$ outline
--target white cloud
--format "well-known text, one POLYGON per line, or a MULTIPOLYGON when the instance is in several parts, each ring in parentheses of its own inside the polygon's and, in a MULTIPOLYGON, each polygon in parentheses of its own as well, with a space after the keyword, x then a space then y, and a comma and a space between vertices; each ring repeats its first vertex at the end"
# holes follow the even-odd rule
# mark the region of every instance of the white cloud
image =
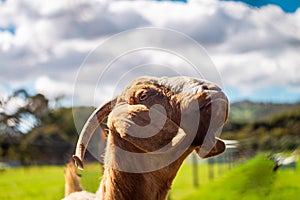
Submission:
POLYGON ((4 114, 11 115, 15 114, 18 110, 19 108, 24 107, 27 103, 27 101, 19 97, 13 97, 9 99, 10 100, 6 102, 8 103, 5 103, 1 109, 6 113, 4 114))
POLYGON ((35 82, 35 88, 37 92, 45 95, 47 99, 53 100, 58 97, 62 96, 66 96, 68 97, 72 96, 72 92, 73 85, 67 82, 64 82, 51 79, 49 77, 43 76, 38 78, 37 78, 35 82))
MULTIPOLYGON (((300 90, 299 64, 300 40, 300 8, 294 13, 287 14, 275 6, 266 6, 259 9, 251 9, 242 3, 211 0, 207 1, 190 1, 186 4, 182 3, 147 1, 66 1, 62 2, 58 0, 46 2, 41 0, 33 1, 12 1, 0 4, 0 27, 15 26, 15 34, 7 32, 0 32, 0 40, 1 80, 11 85, 33 82, 37 91, 44 93, 49 99, 64 93, 70 96, 77 71, 89 52, 95 48, 109 37, 114 34, 134 28, 152 26, 173 29, 188 35, 204 46, 220 71, 225 87, 233 87, 246 93, 255 93, 257 89, 272 87, 284 87, 298 95, 300 90)), ((117 64, 124 67, 112 71, 106 83, 105 88, 111 88, 115 83, 115 77, 119 74, 124 74, 134 66, 150 63, 159 63, 165 66, 172 66, 177 70, 192 74, 193 72, 185 69, 183 61, 157 53, 137 53, 120 60, 117 64)), ((86 77, 85 88, 91 86, 90 79, 98 74, 93 74, 96 68, 105 64, 105 56, 99 55, 90 66, 89 72, 91 77, 86 77)), ((106 48, 107 54, 131 45, 131 41, 124 41, 106 48)), ((171 45, 186 49, 191 44, 179 44, 174 41, 171 45)), ((131 77, 142 74, 142 71, 135 70, 131 77)), ((162 45, 170 45, 167 40, 161 40, 162 45)), ((85 103, 89 100, 82 96, 81 103, 85 103)), ((157 74, 163 74, 165 69, 161 69, 157 74)), ((135 38, 141 40, 146 38, 135 38)))
POLYGON ((7 51, 11 48, 11 44, 13 39, 13 35, 10 32, 6 31, 4 32, 0 32, 0 50, 3 52, 7 51))

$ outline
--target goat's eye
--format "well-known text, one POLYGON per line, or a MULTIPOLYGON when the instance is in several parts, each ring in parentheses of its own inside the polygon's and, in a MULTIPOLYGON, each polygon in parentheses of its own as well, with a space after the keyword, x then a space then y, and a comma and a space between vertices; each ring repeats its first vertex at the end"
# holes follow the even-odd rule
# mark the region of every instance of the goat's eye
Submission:
POLYGON ((139 96, 139 100, 142 101, 146 100, 148 96, 146 93, 143 93, 139 96))

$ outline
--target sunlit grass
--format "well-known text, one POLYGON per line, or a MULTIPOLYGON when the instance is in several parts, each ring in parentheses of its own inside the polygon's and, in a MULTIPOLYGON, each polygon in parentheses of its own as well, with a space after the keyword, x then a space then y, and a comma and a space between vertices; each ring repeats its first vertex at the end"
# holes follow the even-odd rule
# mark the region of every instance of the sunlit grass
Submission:
MULTIPOLYGON (((50 200, 59 199, 63 198, 64 194, 64 166, 45 166, 39 167, 35 166, 31 167, 11 168, 0 172, 0 200, 9 199, 18 199, 27 200, 37 199, 50 200)), ((99 184, 101 169, 99 164, 88 164, 85 171, 82 172, 82 179, 81 181, 85 189, 94 192, 98 189, 99 184)))
MULTIPOLYGON (((184 199, 188 200, 199 199, 226 200, 256 200, 265 199, 267 200, 299 199, 300 195, 300 186, 299 182, 300 178, 300 173, 299 166, 295 172, 291 169, 281 170, 274 172, 272 171, 273 163, 263 155, 257 157, 242 165, 236 167, 232 170, 227 172, 221 177, 214 180, 196 189, 194 188, 186 188, 185 193, 189 193, 186 195, 180 196, 180 194, 173 195, 172 199, 184 199)), ((177 181, 180 183, 175 182, 174 186, 181 183, 182 174, 179 174, 177 181)), ((298 162, 298 167, 300 163, 298 162)))
POLYGON ((48 200, 59 199, 63 196, 64 188, 64 184, 63 167, 49 166, 42 167, 25 167, 12 169, 8 169, 4 171, 0 172, 0 199, 20 199, 24 200, 35 199, 43 199, 48 200))
MULTIPOLYGON (((296 172, 291 169, 284 170, 280 170, 275 173, 272 170, 273 163, 269 160, 263 154, 243 164, 242 163, 230 170, 228 164, 217 164, 213 165, 202 164, 198 165, 199 188, 193 187, 193 171, 192 165, 188 161, 183 164, 175 179, 171 193, 171 200, 180 200, 184 199, 191 200, 196 199, 227 200, 241 200, 264 199, 269 200, 292 199, 299 199, 300 195, 300 186, 299 182, 300 178, 300 161, 296 172), (214 178, 210 179, 208 175, 209 171, 208 167, 213 167, 214 171, 214 178)), ((64 166, 45 166, 41 167, 32 167, 12 168, 0 172, 0 200, 19 199, 26 200, 39 199, 48 200, 61 199, 64 195, 64 166)), ((85 171, 81 172, 82 176, 81 182, 85 189, 92 192, 96 191, 99 185, 101 174, 101 168, 99 164, 89 164, 85 166, 85 171)))
POLYGON ((198 186, 195 186, 194 181, 193 167, 190 161, 188 160, 184 162, 175 178, 172 188, 171 195, 172 200, 178 200, 190 195, 191 195, 209 183, 209 182, 219 180, 222 176, 228 172, 230 168, 229 164, 225 163, 226 164, 215 164, 209 165, 205 162, 200 164, 199 162, 197 167, 198 175, 198 186), (209 177, 209 173, 213 173, 213 177, 209 177))

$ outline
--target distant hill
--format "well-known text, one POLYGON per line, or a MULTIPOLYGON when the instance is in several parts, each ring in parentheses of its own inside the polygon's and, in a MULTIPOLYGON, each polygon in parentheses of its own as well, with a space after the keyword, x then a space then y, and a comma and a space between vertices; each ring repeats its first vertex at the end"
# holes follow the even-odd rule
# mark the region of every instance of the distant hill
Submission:
POLYGON ((224 127, 222 135, 222 139, 231 139, 238 140, 242 143, 241 147, 255 151, 259 150, 264 151, 293 151, 299 148, 300 150, 300 107, 299 103, 295 104, 273 104, 246 102, 240 102, 232 105, 231 113, 231 117, 224 127))
POLYGON ((261 121, 266 120, 276 115, 280 115, 291 111, 298 110, 300 109, 300 101, 299 103, 291 104, 286 104, 264 103, 259 103, 248 101, 242 101, 240 102, 236 102, 232 104, 231 103, 230 116, 230 120, 232 121, 249 123, 250 122, 261 121))

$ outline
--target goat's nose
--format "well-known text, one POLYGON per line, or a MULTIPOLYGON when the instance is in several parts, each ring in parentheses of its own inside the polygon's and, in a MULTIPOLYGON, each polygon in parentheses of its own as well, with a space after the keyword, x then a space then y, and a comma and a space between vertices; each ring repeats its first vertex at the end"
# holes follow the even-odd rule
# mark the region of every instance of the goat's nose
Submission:
POLYGON ((206 84, 202 86, 203 91, 204 90, 208 90, 209 89, 207 85, 206 84))
POLYGON ((221 88, 217 85, 214 83, 207 81, 208 82, 204 82, 203 86, 202 84, 202 89, 204 90, 217 91, 221 91, 221 88))

